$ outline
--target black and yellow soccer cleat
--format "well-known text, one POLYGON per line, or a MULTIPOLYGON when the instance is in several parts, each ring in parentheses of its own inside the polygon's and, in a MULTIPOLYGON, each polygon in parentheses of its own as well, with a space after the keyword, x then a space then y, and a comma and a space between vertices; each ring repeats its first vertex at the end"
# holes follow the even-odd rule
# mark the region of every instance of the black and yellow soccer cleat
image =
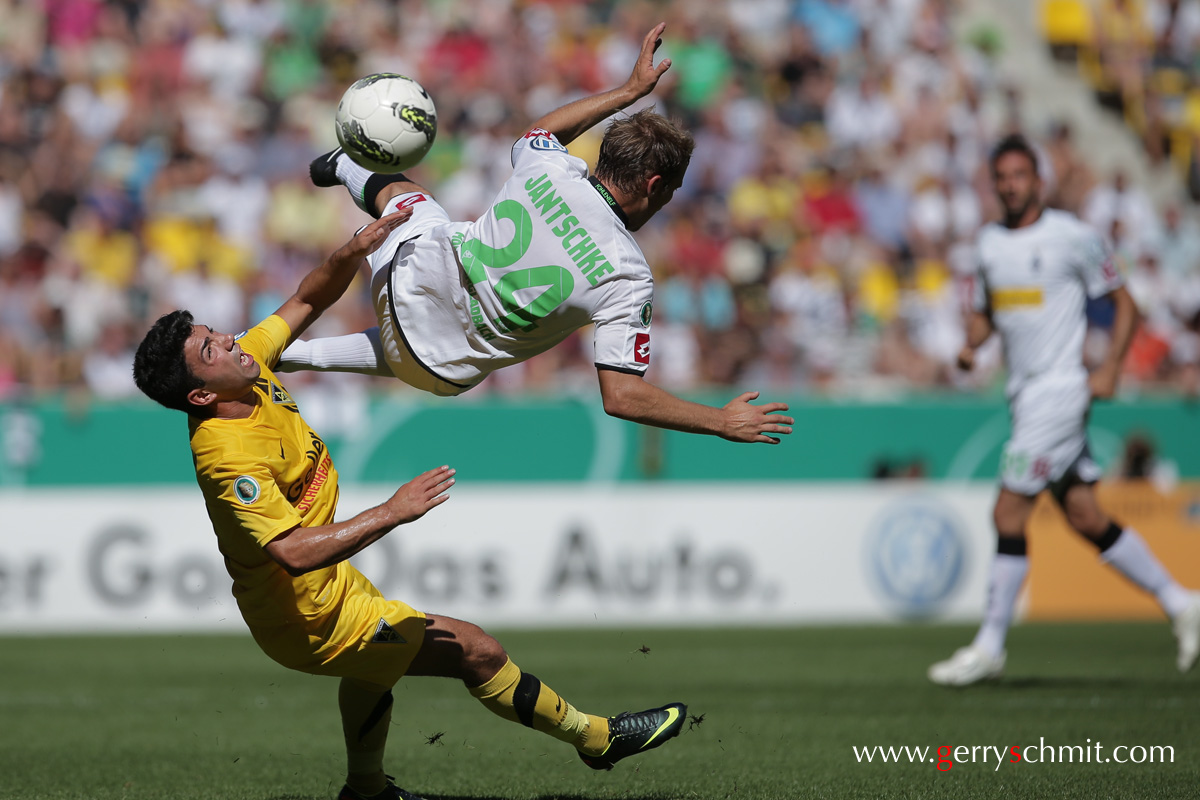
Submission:
POLYGON ((348 785, 344 785, 338 796, 338 800, 422 800, 424 799, 396 786, 392 781, 391 776, 388 776, 387 786, 379 793, 367 796, 355 791, 348 785))
POLYGON ((610 741, 604 752, 598 755, 591 756, 580 753, 581 760, 588 766, 597 770, 611 770, 616 762, 626 757, 653 749, 679 734, 687 717, 687 707, 681 703, 672 703, 660 708, 638 712, 625 712, 609 719, 610 741))

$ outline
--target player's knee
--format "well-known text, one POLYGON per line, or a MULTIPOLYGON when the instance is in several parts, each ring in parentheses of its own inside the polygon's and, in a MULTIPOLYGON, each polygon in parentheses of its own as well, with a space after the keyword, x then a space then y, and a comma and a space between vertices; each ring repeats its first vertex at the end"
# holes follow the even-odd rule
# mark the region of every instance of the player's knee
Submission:
POLYGON ((996 530, 1001 537, 1024 537, 1026 530, 1027 522, 1032 511, 1034 498, 1006 489, 1002 489, 993 508, 993 520, 996 530))
POLYGON ((999 503, 993 511, 993 523, 998 535, 1002 538, 1023 538, 1025 534, 1025 520, 1023 516, 1011 509, 1001 506, 999 503))
POLYGON ((1079 509, 1075 511, 1068 511, 1066 517, 1071 527, 1081 534, 1091 539, 1095 539, 1103 535, 1109 524, 1108 517, 1097 509, 1079 509))
POLYGON ((473 629, 469 637, 464 637, 464 671, 467 675, 468 684, 474 678, 482 677, 481 683, 501 669, 508 660, 507 653, 499 641, 478 627, 471 625, 473 629))
POLYGON ((1086 536, 1093 539, 1103 535, 1109 524, 1109 519, 1099 507, 1095 500, 1094 494, 1089 486, 1080 485, 1073 487, 1065 493, 1062 502, 1063 509, 1068 522, 1073 529, 1086 536))

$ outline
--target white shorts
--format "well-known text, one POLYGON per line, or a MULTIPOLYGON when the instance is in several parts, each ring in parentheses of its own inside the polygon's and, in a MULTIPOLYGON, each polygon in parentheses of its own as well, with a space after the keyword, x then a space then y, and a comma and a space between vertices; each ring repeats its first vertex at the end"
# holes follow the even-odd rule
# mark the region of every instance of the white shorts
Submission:
POLYGON ((445 211, 428 193, 414 192, 397 196, 388 203, 384 216, 406 206, 414 209, 411 218, 391 232, 382 246, 367 259, 372 269, 371 289, 383 353, 388 366, 396 377, 414 387, 439 396, 453 396, 472 388, 445 380, 432 371, 437 365, 425 365, 412 354, 395 320, 392 309, 391 292, 391 277, 393 264, 403 269, 403 262, 424 243, 419 239, 437 227, 451 222, 445 211))
POLYGON ((1091 397, 1085 373, 1046 377, 1026 384, 1010 402, 1012 434, 1003 451, 1001 461, 1001 483, 1004 488, 1021 495, 1034 496, 1073 470, 1082 483, 1095 483, 1101 476, 1101 470, 1091 457, 1086 434, 1086 424, 1091 397))
POLYGON ((437 227, 450 222, 448 215, 432 196, 423 192, 411 192, 393 197, 385 208, 383 217, 403 208, 411 208, 413 213, 410 218, 391 232, 385 241, 368 259, 372 272, 373 279, 381 271, 386 272, 395 257, 397 250, 401 244, 430 232, 437 227))

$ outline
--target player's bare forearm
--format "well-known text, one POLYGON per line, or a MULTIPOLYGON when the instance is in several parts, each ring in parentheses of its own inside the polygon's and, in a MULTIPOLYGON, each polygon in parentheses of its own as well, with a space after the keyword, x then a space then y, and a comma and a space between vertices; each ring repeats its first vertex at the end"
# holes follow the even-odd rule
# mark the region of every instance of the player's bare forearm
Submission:
POLYGON ((690 433, 719 435, 722 428, 721 414, 719 409, 683 400, 647 382, 640 377, 610 370, 598 370, 604 410, 611 416, 643 424, 690 433))
POLYGON ((792 418, 776 413, 788 410, 785 403, 768 403, 757 407, 750 402, 758 397, 758 392, 747 392, 719 409, 679 398, 636 375, 608 370, 598 370, 605 411, 609 415, 646 425, 684 432, 713 435, 735 442, 779 444, 780 439, 768 434, 785 435, 791 433, 792 418))
POLYGON ((975 352, 991 335, 994 329, 990 316, 980 312, 972 311, 967 315, 965 342, 957 357, 957 366, 964 371, 973 369, 975 361, 975 352))
POLYGON ((1135 302, 1126 287, 1120 287, 1111 293, 1115 308, 1114 318, 1108 351, 1104 363, 1118 370, 1123 362, 1130 346, 1140 320, 1140 314, 1135 302))
POLYGON ((289 574, 296 576, 336 564, 350 558, 391 531, 399 523, 391 518, 382 505, 367 510, 345 522, 313 527, 297 527, 268 543, 264 548, 270 557, 282 566, 289 574))
POLYGON ((367 510, 344 522, 312 527, 296 527, 277 537, 265 546, 267 554, 293 576, 300 575, 339 563, 350 558, 384 536, 399 525, 414 521, 448 499, 447 491, 454 483, 455 469, 443 466, 426 472, 404 485, 385 503, 367 510))
POLYGON ((969 347, 976 349, 983 345, 992 334, 994 330, 991 318, 987 314, 975 311, 971 311, 967 319, 966 330, 966 342, 969 347))
POLYGON ((304 330, 345 293, 366 256, 378 248, 392 231, 411 216, 412 209, 403 209, 395 213, 375 221, 360 231, 349 241, 333 253, 318 267, 305 276, 294 295, 285 302, 276 313, 286 321, 293 332, 290 341, 294 341, 304 330))
POLYGON ((1123 362, 1130 346, 1140 320, 1140 314, 1134 300, 1125 287, 1120 287, 1109 294, 1115 305, 1115 310, 1108 350, 1104 359, 1088 378, 1092 396, 1101 399, 1110 398, 1115 394, 1123 362))
POLYGON ((665 29, 665 23, 659 23, 645 37, 638 59, 628 80, 620 87, 575 101, 548 113, 535 122, 532 127, 550 131, 564 146, 574 141, 577 137, 614 113, 629 106, 652 91, 660 78, 670 67, 672 61, 665 59, 656 67, 653 63, 653 54, 661 43, 660 35, 665 29))
POLYGON ((569 144, 585 132, 614 113, 629 106, 639 98, 628 91, 626 87, 622 87, 578 100, 550 112, 535 122, 532 127, 543 129, 551 133, 564 145, 569 144))

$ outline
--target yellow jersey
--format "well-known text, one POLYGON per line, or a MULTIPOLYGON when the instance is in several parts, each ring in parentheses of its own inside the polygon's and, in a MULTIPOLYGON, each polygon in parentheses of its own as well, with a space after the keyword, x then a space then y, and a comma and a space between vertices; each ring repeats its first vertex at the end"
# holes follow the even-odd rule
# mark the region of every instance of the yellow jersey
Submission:
POLYGON ((246 419, 204 419, 189 417, 190 442, 196 474, 241 613, 249 625, 273 625, 311 620, 336 610, 359 574, 346 561, 293 578, 264 551, 264 546, 280 534, 297 526, 310 527, 332 523, 338 500, 337 473, 323 440, 302 418, 297 406, 270 367, 276 363, 292 334, 283 318, 273 315, 238 338, 241 348, 257 360, 263 369, 253 388, 258 405, 246 419))

